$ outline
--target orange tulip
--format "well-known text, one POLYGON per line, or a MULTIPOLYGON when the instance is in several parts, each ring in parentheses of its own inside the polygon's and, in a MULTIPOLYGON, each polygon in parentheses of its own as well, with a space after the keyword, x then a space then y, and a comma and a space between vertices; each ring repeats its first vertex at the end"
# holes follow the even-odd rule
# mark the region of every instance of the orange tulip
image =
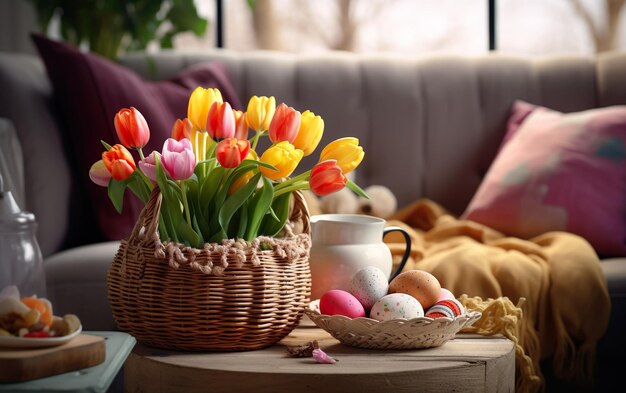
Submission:
POLYGON ((115 180, 124 180, 132 174, 136 166, 133 158, 129 151, 124 146, 117 144, 112 146, 110 150, 102 153, 102 160, 105 166, 115 180))
POLYGON ((114 116, 114 124, 119 140, 125 147, 132 148, 141 148, 145 146, 149 140, 150 136, 150 131, 146 121, 142 114, 135 108, 132 107, 130 108, 123 108, 114 116))
POLYGON ((336 160, 327 160, 319 163, 314 166, 311 172, 309 183, 311 189, 316 195, 321 196, 327 195, 343 189, 347 182, 347 178, 343 173, 336 160))
POLYGON ((210 136, 214 140, 220 140, 233 137, 235 133, 235 116, 229 103, 225 102, 214 102, 209 111, 206 123, 206 128, 210 136))
POLYGON ((281 103, 277 108, 269 126, 269 138, 274 144, 282 141, 286 141, 293 143, 297 136, 301 121, 301 113, 293 108, 281 103))
POLYGON ((194 128, 192 122, 187 117, 183 119, 177 119, 172 128, 171 133, 171 137, 176 140, 179 141, 184 138, 191 139, 191 134, 194 128))
POLYGON ((245 158, 250 150, 250 144, 248 140, 239 140, 235 138, 227 138, 218 143, 216 150, 216 158, 220 165, 226 168, 233 168, 238 166, 245 158))
POLYGON ((232 110, 235 117, 235 133, 234 137, 240 140, 244 140, 248 139, 248 128, 249 128, 245 113, 241 111, 237 110, 232 110))

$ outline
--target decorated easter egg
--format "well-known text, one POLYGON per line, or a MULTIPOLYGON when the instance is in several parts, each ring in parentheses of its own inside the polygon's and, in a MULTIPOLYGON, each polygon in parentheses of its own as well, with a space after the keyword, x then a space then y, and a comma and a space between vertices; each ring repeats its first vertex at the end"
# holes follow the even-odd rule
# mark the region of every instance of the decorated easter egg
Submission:
POLYGON ((387 277, 383 271, 379 268, 374 266, 369 266, 359 270, 351 279, 349 292, 361 303, 366 310, 368 310, 380 299, 387 294, 388 288, 388 282, 387 277))
POLYGON ((320 299, 320 313, 328 315, 343 315, 350 318, 365 317, 365 310, 361 304, 353 295, 346 291, 335 289, 334 290, 330 290, 324 293, 320 299))
POLYGON ((425 315, 426 317, 435 318, 441 318, 445 317, 453 319, 457 316, 463 315, 465 312, 463 305, 456 299, 445 299, 439 301, 432 306, 428 309, 425 315))
POLYGON ((374 304, 370 312, 370 318, 380 321, 385 321, 393 319, 410 319, 424 316, 424 310, 420 303, 412 296, 402 293, 395 293, 393 294, 389 294, 383 297, 374 304))
POLYGON ((441 286, 438 280, 431 274, 425 271, 419 270, 409 270, 400 274, 393 279, 389 286, 389 293, 404 293, 412 296, 417 299, 424 308, 428 308, 437 302, 441 292, 441 286))
POLYGON ((456 298, 452 292, 445 288, 441 288, 441 291, 439 297, 437 301, 443 300, 446 299, 456 299, 456 298))

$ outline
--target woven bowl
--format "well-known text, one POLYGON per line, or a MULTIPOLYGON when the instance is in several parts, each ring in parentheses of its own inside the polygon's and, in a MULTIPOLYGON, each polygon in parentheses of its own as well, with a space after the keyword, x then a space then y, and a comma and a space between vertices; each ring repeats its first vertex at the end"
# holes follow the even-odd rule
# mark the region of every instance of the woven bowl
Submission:
POLYGON ((471 311, 455 318, 440 318, 434 319, 426 317, 420 317, 412 319, 397 319, 381 322, 373 319, 362 317, 354 319, 339 315, 329 315, 321 314, 319 310, 319 299, 309 303, 305 313, 316 325, 329 333, 340 342, 349 346, 372 349, 413 349, 434 347, 439 346, 451 339, 463 328, 471 325, 481 317, 481 312, 471 311))

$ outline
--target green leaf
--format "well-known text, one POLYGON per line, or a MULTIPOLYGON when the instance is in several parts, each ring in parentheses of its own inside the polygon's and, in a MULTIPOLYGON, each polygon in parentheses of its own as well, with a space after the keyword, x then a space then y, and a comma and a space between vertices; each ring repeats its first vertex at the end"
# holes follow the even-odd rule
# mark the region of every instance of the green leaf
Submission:
POLYGON ((181 220, 177 220, 176 229, 180 239, 187 243, 191 246, 198 248, 202 246, 202 240, 200 237, 185 220, 181 216, 181 220))
POLYGON ((257 235, 263 219, 271 208, 274 192, 273 186, 270 180, 263 176, 263 187, 257 190, 254 196, 251 200, 248 208, 250 217, 249 221, 248 228, 245 234, 245 239, 249 241, 254 239, 257 235))
POLYGON ((360 188, 357 184, 350 180, 348 180, 346 184, 346 187, 353 191, 353 192, 359 196, 369 199, 369 197, 365 191, 360 188))
POLYGON ((109 182, 108 189, 108 195, 114 207, 119 214, 121 214, 123 209, 123 201, 125 190, 128 185, 132 180, 131 176, 126 179, 122 181, 111 178, 109 182))
POLYGON ((219 212, 219 223, 223 231, 227 231, 231 219, 234 214, 252 194, 255 190, 258 182, 262 174, 258 173, 247 183, 225 200, 225 201, 219 212))
POLYGON ((200 188, 200 193, 199 197, 200 203, 203 208, 203 212, 206 217, 209 217, 208 209, 213 199, 219 188, 219 185, 223 177, 226 172, 226 169, 222 167, 215 167, 204 180, 200 188))
POLYGON ((259 235, 274 236, 282 230, 289 215, 289 206, 291 195, 291 193, 286 193, 277 197, 272 204, 272 209, 277 217, 270 214, 265 216, 261 225, 261 230, 259 231, 259 235))
POLYGON ((245 159, 240 165, 249 165, 250 163, 265 167, 273 170, 278 171, 278 168, 268 163, 261 161, 249 159, 245 159))
POLYGON ((104 146, 107 151, 108 151, 113 147, 111 146, 107 143, 104 141, 102 140, 100 141, 103 146, 104 146))
POLYGON ((249 220, 248 207, 248 203, 244 203, 243 207, 239 210, 240 213, 239 218, 239 222, 237 228, 237 232, 235 236, 234 237, 236 238, 243 239, 245 235, 248 225, 249 220))

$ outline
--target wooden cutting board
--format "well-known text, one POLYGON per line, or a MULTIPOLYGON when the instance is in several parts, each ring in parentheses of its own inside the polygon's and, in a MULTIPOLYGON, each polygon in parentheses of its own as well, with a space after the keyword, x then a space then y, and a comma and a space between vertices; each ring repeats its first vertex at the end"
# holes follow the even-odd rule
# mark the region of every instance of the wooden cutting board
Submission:
POLYGON ((56 347, 35 349, 0 349, 0 382, 20 382, 54 375, 89 367, 102 363, 105 359, 105 345, 103 337, 85 334, 81 334, 68 342, 56 347))

